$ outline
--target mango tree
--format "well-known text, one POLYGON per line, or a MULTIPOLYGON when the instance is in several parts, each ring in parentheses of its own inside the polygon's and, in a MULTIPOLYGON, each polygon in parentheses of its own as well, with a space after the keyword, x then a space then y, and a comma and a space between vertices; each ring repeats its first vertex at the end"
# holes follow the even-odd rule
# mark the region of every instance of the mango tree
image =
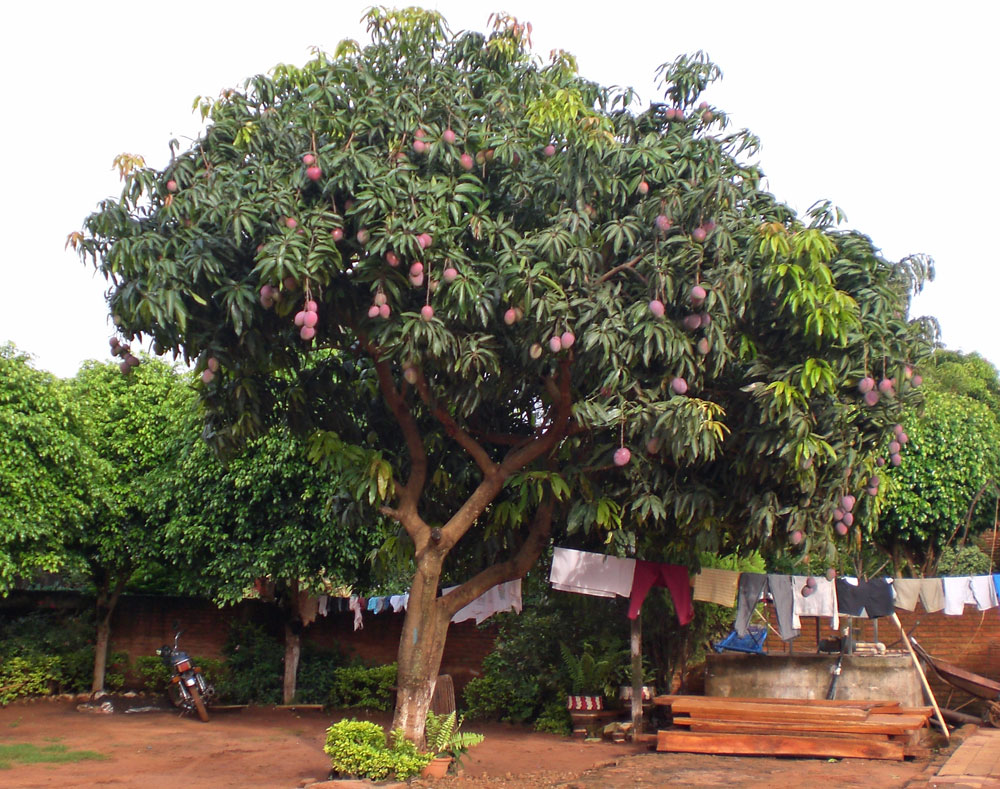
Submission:
POLYGON ((146 336, 198 366, 208 436, 221 446, 255 434, 277 420, 314 433, 314 452, 403 528, 414 546, 414 571, 400 649, 396 726, 419 742, 451 615, 494 584, 522 576, 550 542, 553 526, 602 534, 614 550, 641 549, 681 557, 771 543, 813 556, 857 540, 867 510, 851 511, 874 470, 875 452, 903 402, 915 396, 911 371, 928 350, 932 326, 906 317, 910 297, 932 271, 928 259, 887 262, 867 236, 839 227, 837 212, 821 204, 803 219, 762 189, 762 174, 749 160, 758 142, 701 95, 720 72, 704 55, 683 56, 659 70, 664 97, 641 109, 631 90, 606 88, 582 78, 566 52, 542 63, 530 53, 530 26, 495 16, 491 33, 451 33, 435 12, 373 10, 369 14, 370 45, 348 42, 300 67, 280 66, 198 105, 208 122, 202 135, 161 170, 129 164, 121 197, 104 201, 71 241, 111 281, 110 311, 125 337, 146 336), (438 583, 455 559, 484 547, 479 571, 441 597, 438 583))

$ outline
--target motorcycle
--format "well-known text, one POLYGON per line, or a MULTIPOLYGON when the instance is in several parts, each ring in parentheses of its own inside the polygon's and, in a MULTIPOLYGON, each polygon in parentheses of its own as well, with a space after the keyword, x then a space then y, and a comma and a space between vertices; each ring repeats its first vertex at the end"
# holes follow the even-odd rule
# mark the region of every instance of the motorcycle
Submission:
POLYGON ((207 705, 215 693, 214 687, 207 682, 200 667, 194 665, 189 655, 178 647, 179 637, 183 631, 178 629, 175 634, 173 646, 165 645, 155 650, 171 674, 168 695, 172 703, 186 711, 195 711, 203 722, 209 722, 207 705))

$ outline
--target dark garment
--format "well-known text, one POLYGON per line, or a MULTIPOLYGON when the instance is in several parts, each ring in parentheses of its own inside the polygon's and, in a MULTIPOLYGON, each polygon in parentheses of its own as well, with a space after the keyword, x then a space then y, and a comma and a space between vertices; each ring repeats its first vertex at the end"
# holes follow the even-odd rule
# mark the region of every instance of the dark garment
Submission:
POLYGON ((856 586, 841 578, 836 578, 836 587, 839 613, 853 616, 860 616, 865 615, 870 618, 875 618, 892 615, 894 609, 892 589, 888 579, 882 578, 865 581, 860 580, 856 586))
POLYGON ((750 620, 756 605, 764 591, 770 592, 778 624, 779 636, 787 641, 799 636, 799 631, 793 626, 794 616, 794 604, 792 580, 790 575, 746 573, 741 573, 739 581, 737 614, 734 628, 738 636, 745 637, 748 631, 750 620))
POLYGON ((681 566, 640 560, 636 561, 628 615, 631 620, 637 618, 642 605, 650 589, 654 586, 666 587, 671 595, 679 623, 685 626, 693 617, 693 608, 690 581, 687 569, 681 566))

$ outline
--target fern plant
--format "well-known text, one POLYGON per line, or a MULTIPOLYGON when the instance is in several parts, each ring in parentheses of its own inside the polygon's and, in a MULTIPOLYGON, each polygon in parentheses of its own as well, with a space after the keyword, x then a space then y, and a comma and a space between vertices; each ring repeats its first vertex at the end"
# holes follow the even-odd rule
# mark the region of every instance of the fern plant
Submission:
POLYGON ((614 682, 617 671, 617 661, 610 655, 595 657, 591 644, 584 644, 582 653, 578 656, 567 647, 565 643, 560 643, 560 649, 564 665, 569 678, 571 694, 604 695, 614 695, 614 682))
POLYGON ((425 740, 428 751, 436 756, 451 756, 454 760, 454 767, 456 771, 461 765, 461 760, 468 749, 481 743, 484 739, 484 735, 477 733, 459 731, 465 716, 457 716, 454 711, 440 716, 428 710, 425 727, 425 740))

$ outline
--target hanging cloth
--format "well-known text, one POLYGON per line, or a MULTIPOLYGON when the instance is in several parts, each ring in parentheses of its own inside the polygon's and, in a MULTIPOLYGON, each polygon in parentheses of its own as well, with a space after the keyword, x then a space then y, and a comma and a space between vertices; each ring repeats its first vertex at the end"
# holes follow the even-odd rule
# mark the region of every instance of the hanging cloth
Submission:
POLYGON ((894 609, 892 586, 888 579, 882 578, 859 581, 855 578, 836 578, 836 587, 839 613, 851 616, 873 618, 893 615, 894 609))
POLYGON ((739 637, 743 638, 747 635, 753 611, 765 592, 769 592, 775 610, 780 638, 786 641, 793 639, 800 634, 794 625, 794 609, 792 579, 789 575, 749 573, 741 573, 739 583, 737 613, 734 629, 739 637))
POLYGON ((549 581, 554 589, 601 597, 629 597, 632 589, 636 560, 619 558, 602 554, 563 548, 554 548, 549 581))
POLYGON ((834 582, 825 578, 812 577, 814 585, 809 587, 810 576, 791 575, 793 595, 793 616, 792 621, 793 627, 797 630, 801 629, 800 616, 807 616, 830 617, 830 629, 839 630, 839 615, 836 594, 836 586, 834 582), (808 594, 804 594, 807 589, 813 590, 808 594))
POLYGON ((942 582, 940 578, 909 579, 901 578, 894 578, 892 584, 895 595, 894 606, 903 610, 914 611, 918 600, 926 612, 936 612, 944 608, 945 602, 942 582))
POLYGON ((708 602, 732 608, 734 606, 738 589, 739 572, 725 569, 703 568, 694 578, 692 597, 694 601, 708 602))
POLYGON ((522 609, 521 578, 496 585, 472 601, 453 615, 451 622, 456 623, 470 619, 474 619, 477 625, 496 613, 512 610, 519 614, 522 609))
POLYGON ((636 559, 628 615, 630 619, 636 619, 640 611, 642 604, 650 589, 654 586, 666 587, 671 595, 679 622, 683 626, 690 622, 693 617, 693 610, 690 581, 687 569, 681 566, 636 559))

